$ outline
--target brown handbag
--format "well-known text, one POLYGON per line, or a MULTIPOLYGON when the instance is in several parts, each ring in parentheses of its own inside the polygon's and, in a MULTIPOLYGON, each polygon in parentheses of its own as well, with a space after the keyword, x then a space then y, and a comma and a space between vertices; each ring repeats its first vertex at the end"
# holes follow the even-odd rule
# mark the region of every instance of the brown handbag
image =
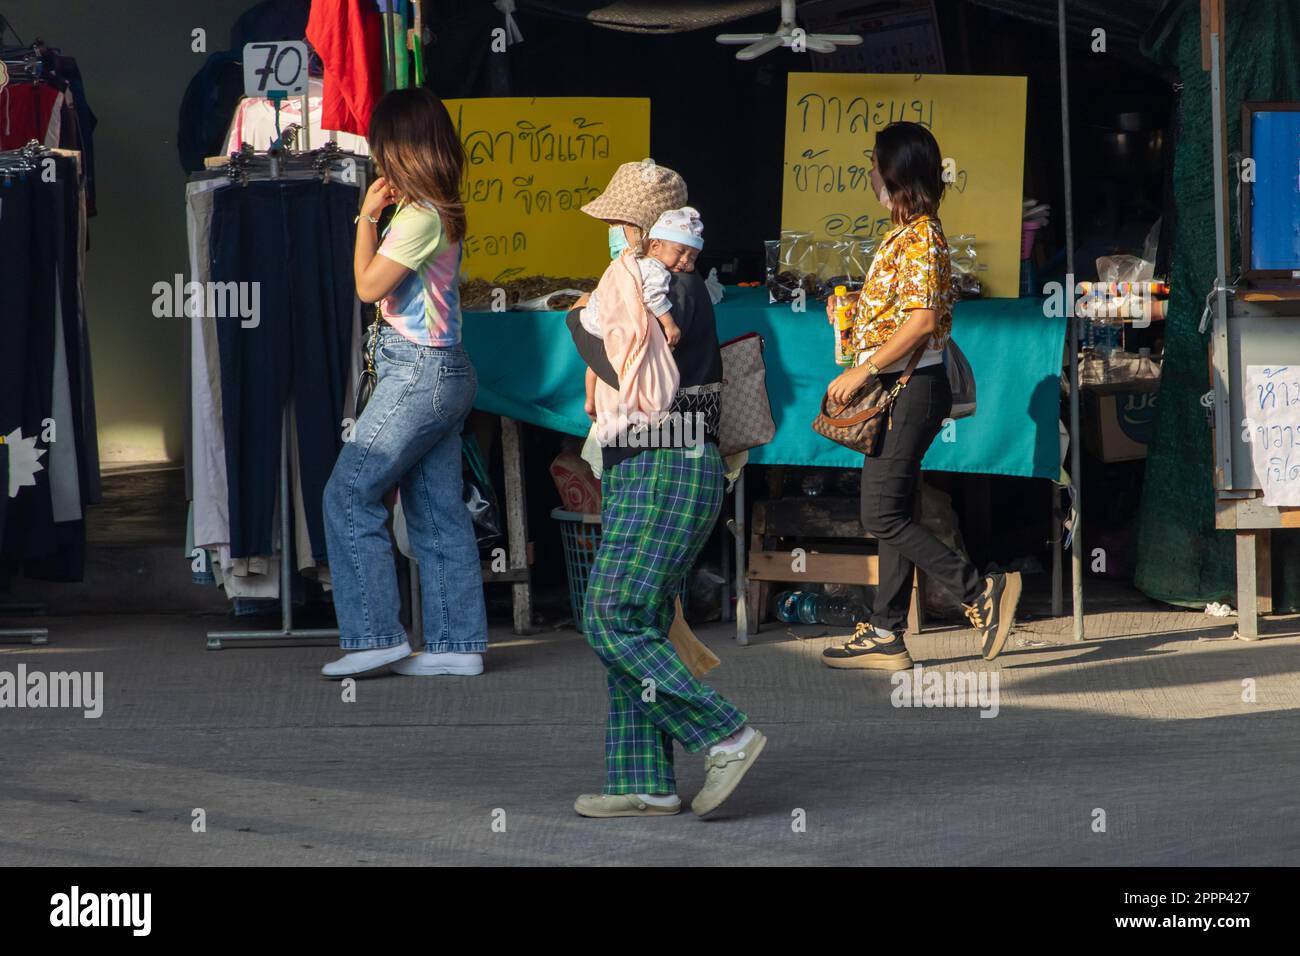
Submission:
POLYGON ((860 453, 871 455, 877 447, 881 436, 883 421, 889 419, 889 412, 898 395, 908 383, 925 349, 924 343, 912 355, 899 380, 886 392, 879 378, 873 377, 851 397, 845 406, 832 406, 828 395, 823 395, 820 411, 812 424, 814 431, 829 439, 860 453))
POLYGON ((724 458, 770 442, 775 434, 775 424, 765 382, 764 341, 759 334, 751 332, 725 342, 720 346, 723 374, 723 385, 720 398, 718 452, 724 458))

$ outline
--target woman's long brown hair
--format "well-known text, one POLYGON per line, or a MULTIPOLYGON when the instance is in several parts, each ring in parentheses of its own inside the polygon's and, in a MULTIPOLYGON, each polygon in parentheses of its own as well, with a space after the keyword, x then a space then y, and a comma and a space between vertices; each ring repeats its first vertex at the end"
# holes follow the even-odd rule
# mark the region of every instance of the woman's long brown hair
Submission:
POLYGON ((437 210, 449 239, 453 242, 461 240, 466 233, 466 212, 460 193, 460 182, 465 159, 463 147, 445 105, 435 94, 423 87, 389 91, 374 105, 369 128, 369 145, 380 172, 400 197, 409 202, 427 202, 437 210))

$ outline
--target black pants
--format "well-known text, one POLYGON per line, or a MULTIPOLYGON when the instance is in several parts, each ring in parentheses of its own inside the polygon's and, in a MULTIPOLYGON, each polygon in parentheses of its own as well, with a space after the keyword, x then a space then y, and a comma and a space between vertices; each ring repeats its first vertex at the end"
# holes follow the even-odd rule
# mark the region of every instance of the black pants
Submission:
MULTIPOLYGON (((0 577, 8 577, 27 561, 52 555, 56 549, 45 443, 42 439, 46 421, 53 418, 53 390, 55 332, 56 260, 59 253, 57 225, 64 211, 61 185, 43 181, 38 171, 14 177, 8 185, 0 185, 4 219, 0 230, 0 434, 10 435, 17 429, 23 439, 36 439, 40 466, 32 477, 34 484, 22 486, 10 507, 0 534, 0 577)), ((73 438, 71 428, 57 422, 58 434, 73 438)))
MULTIPOLYGON (((54 242, 49 248, 58 264, 57 284, 49 286, 50 329, 49 348, 55 349, 54 298, 58 298, 62 319, 62 335, 70 403, 68 409, 71 419, 55 421, 57 441, 72 441, 77 450, 78 482, 82 507, 100 500, 97 481, 92 485, 92 470, 97 472, 99 463, 91 461, 85 431, 88 406, 94 402, 84 390, 84 375, 89 357, 83 347, 79 276, 77 266, 80 255, 80 186, 75 159, 55 156, 56 181, 47 184, 42 177, 38 188, 49 190, 59 217, 39 222, 35 228, 50 231, 54 242)), ((50 581, 79 582, 84 578, 85 554, 85 516, 81 520, 53 522, 39 551, 28 550, 28 557, 22 569, 26 577, 50 581)), ((41 458, 48 468, 52 452, 41 458)), ((51 375, 57 374, 50 351, 51 375)))
MULTIPOLYGON (((864 529, 879 542, 879 583, 870 623, 880 629, 900 634, 905 628, 915 565, 966 603, 973 603, 983 590, 981 577, 969 558, 948 548, 914 519, 921 460, 951 411, 952 395, 942 364, 917 369, 893 406, 891 426, 885 430, 875 454, 865 458, 861 486, 861 521, 864 529)), ((898 372, 881 375, 881 383, 888 389, 901 377, 898 372)))
POLYGON ((256 182, 219 189, 214 197, 211 233, 211 279, 215 282, 260 283, 258 324, 246 326, 238 316, 206 318, 216 323, 221 367, 222 409, 227 467, 231 554, 236 557, 270 554, 279 476, 282 407, 293 397, 304 513, 315 560, 326 558, 322 505, 324 489, 341 446, 347 373, 353 317, 352 222, 358 202, 357 187, 313 180, 256 182))

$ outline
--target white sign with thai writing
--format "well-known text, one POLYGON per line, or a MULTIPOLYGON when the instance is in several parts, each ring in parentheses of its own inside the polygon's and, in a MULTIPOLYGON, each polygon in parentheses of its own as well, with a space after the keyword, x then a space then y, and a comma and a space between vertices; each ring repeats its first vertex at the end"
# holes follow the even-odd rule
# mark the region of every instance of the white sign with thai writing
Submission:
POLYGON ((1242 439, 1251 448, 1251 458, 1257 484, 1264 491, 1262 503, 1271 506, 1300 506, 1300 366, 1267 366, 1251 365, 1246 367, 1243 403, 1242 439))

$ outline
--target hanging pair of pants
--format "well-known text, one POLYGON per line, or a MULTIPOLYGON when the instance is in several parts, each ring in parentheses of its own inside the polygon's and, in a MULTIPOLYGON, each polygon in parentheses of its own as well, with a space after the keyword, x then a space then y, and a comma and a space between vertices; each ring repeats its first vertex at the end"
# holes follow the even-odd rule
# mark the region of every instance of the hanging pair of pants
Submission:
POLYGON ((84 508, 89 499, 91 474, 84 426, 82 363, 89 358, 83 349, 79 276, 81 231, 80 220, 83 191, 75 158, 56 155, 53 183, 41 178, 41 188, 50 191, 58 216, 39 225, 53 234, 56 271, 52 295, 51 426, 46 454, 41 458, 48 487, 53 524, 38 556, 28 556, 21 572, 28 578, 75 583, 83 580, 86 554, 84 508))
POLYGON ((214 299, 227 314, 233 301, 256 308, 256 315, 224 314, 204 316, 216 326, 219 347, 231 555, 236 558, 271 554, 279 480, 284 402, 293 399, 298 448, 297 466, 314 559, 325 559, 326 547, 320 501, 342 441, 353 316, 353 221, 358 201, 357 187, 314 180, 257 181, 218 189, 214 195, 209 248, 214 299))
MULTIPOLYGON (((951 411, 952 393, 942 363, 917 369, 891 409, 891 420, 875 454, 865 457, 861 486, 861 524, 878 542, 879 579, 870 625, 900 635, 905 629, 915 566, 967 603, 973 603, 984 589, 979 573, 968 557, 949 548, 914 519, 922 459, 951 411)), ((887 391, 900 379, 901 373, 886 373, 879 378, 887 391)))
POLYGON ((470 514, 463 501, 461 432, 477 391, 477 375, 463 347, 436 348, 416 345, 385 325, 377 348, 377 386, 336 462, 325 489, 324 504, 329 560, 342 649, 349 650, 387 648, 408 640, 399 618, 400 600, 385 495, 398 486, 420 577, 425 649, 432 652, 482 653, 487 647, 487 626, 480 561, 470 514))
MULTIPOLYGON (((56 555, 58 546, 49 478, 49 425, 53 423, 55 435, 73 441, 72 423, 55 421, 53 404, 57 283, 60 251, 56 225, 62 221, 64 202, 62 182, 45 182, 39 170, 13 176, 7 185, 0 183, 3 221, 0 225, 0 433, 16 440, 35 440, 36 463, 25 468, 27 475, 11 504, 0 534, 0 578, 6 579, 33 561, 56 555)), ((10 449, 10 466, 20 467, 17 450, 10 449)), ((0 492, 8 495, 7 485, 0 492)))
POLYGON ((606 470, 602 477, 602 537, 590 576, 583 610, 587 640, 607 668, 608 707, 605 794, 674 793, 673 741, 693 754, 736 732, 746 723, 747 716, 694 676, 681 661, 667 635, 674 615, 675 597, 710 534, 720 512, 725 480, 716 445, 707 444, 693 449, 649 449, 606 470))

